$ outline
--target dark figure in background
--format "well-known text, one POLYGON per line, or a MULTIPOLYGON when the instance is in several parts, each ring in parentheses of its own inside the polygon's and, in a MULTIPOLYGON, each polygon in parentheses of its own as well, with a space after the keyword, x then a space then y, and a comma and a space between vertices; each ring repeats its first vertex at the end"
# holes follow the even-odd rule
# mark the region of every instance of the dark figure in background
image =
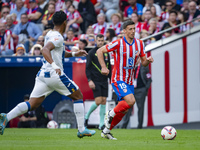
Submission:
MULTIPOLYGON (((145 67, 139 63, 135 70, 134 81, 134 89, 136 102, 138 109, 138 124, 137 128, 141 129, 142 128, 144 112, 144 105, 146 97, 152 81, 151 79, 151 75, 149 71, 149 66, 145 67)), ((122 126, 120 127, 124 128, 127 128, 133 108, 132 106, 131 109, 130 108, 125 116, 124 115, 122 126)))
MULTIPOLYGON (((18 128, 36 128, 36 122, 37 118, 35 114, 35 110, 31 111, 29 111, 22 116, 21 116, 19 120, 21 121, 18 123, 18 128)), ((29 99, 29 94, 25 94, 27 95, 24 95, 24 102, 28 101, 29 99)))
MULTIPOLYGON (((36 110, 30 111, 29 111, 26 113, 21 117, 20 118, 20 122, 18 124, 18 128, 46 128, 47 124, 49 120, 49 119, 46 112, 45 111, 44 107, 41 104, 36 110)), ((25 102, 29 100, 29 94, 25 94, 27 95, 24 95, 24 100, 25 102)))
POLYGON ((86 28, 87 30, 88 26, 93 24, 96 23, 96 15, 95 11, 94 6, 90 0, 81 0, 79 3, 78 7, 78 11, 83 19, 83 23, 80 24, 80 27, 83 33, 86 33, 86 28))

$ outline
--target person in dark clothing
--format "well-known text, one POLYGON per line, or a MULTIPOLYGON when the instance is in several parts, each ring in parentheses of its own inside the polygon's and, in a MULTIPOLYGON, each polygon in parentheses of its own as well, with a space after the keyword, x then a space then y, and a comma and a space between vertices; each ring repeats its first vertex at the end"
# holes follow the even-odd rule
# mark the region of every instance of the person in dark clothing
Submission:
MULTIPOLYGON (((140 129, 142 128, 144 112, 144 106, 146 97, 152 81, 151 79, 151 75, 149 71, 149 66, 145 67, 139 63, 135 70, 134 81, 134 89, 136 102, 138 109, 138 124, 137 128, 140 129)), ((123 120, 121 128, 127 128, 133 108, 132 106, 131 110, 130 108, 127 113, 123 119, 123 120)))
MULTIPOLYGON (((170 27, 174 27, 179 24, 181 23, 179 22, 181 21, 177 20, 176 19, 178 15, 177 11, 173 10, 172 9, 169 13, 169 15, 168 22, 167 22, 163 25, 162 30, 164 30, 166 28, 170 27)), ((172 33, 179 33, 180 31, 179 27, 178 27, 174 29, 173 29, 172 33)))
MULTIPOLYGON (((104 37, 102 34, 98 34, 96 37, 96 42, 97 46, 89 51, 87 58, 86 67, 86 75, 88 79, 88 82, 89 86, 93 91, 95 101, 91 106, 85 117, 85 125, 87 128, 88 124, 88 120, 91 113, 100 105, 100 120, 99 129, 103 129, 104 122, 105 110, 106 99, 108 95, 108 76, 110 79, 111 75, 107 76, 101 74, 101 67, 98 60, 96 52, 97 50, 98 49, 104 45, 104 37)), ((105 53, 104 56, 104 60, 106 63, 108 69, 111 70, 110 59, 109 54, 105 53)))
MULTIPOLYGON (((46 128, 47 126, 47 124, 49 120, 46 112, 45 111, 44 107, 41 104, 37 109, 33 111, 29 111, 22 116, 20 118, 20 122, 18 124, 18 128, 46 128)), ((29 100, 29 94, 25 94, 27 95, 24 95, 24 100, 25 102, 29 100)))
POLYGON ((90 0, 81 0, 79 3, 78 7, 78 11, 83 19, 83 21, 80 25, 80 27, 83 33, 86 33, 86 28, 87 30, 88 26, 93 24, 96 23, 96 15, 95 11, 94 6, 90 0))

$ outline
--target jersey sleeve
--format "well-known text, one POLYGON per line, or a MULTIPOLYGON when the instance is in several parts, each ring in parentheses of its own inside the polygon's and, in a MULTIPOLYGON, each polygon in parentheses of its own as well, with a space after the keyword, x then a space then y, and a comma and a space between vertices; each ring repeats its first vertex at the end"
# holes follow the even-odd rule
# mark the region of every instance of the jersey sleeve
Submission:
POLYGON ((107 52, 109 52, 117 50, 119 47, 119 40, 116 40, 112 42, 107 44, 106 46, 107 52))
POLYGON ((140 55, 139 53, 140 57, 146 56, 145 55, 145 48, 144 43, 141 39, 140 42, 140 55))
POLYGON ((74 12, 74 17, 75 19, 79 19, 81 17, 79 12, 77 11, 74 12))
POLYGON ((55 36, 50 37, 48 41, 48 42, 52 42, 55 47, 61 47, 62 46, 64 41, 63 42, 63 38, 59 35, 55 35, 55 36))

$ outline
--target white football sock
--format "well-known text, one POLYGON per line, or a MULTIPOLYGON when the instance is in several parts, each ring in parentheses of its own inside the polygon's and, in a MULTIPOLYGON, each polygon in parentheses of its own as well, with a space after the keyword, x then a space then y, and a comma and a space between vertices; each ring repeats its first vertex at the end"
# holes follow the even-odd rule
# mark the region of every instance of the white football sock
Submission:
POLYGON ((78 126, 78 128, 79 132, 83 132, 85 130, 84 123, 84 110, 83 101, 77 100, 79 101, 74 101, 74 111, 76 118, 78 126))
POLYGON ((30 103, 28 108, 27 102, 22 102, 20 103, 7 114, 7 117, 8 121, 12 120, 12 119, 17 117, 27 112, 30 106, 30 103))
POLYGON ((103 130, 104 133, 110 133, 110 130, 109 129, 105 127, 103 130))
POLYGON ((114 109, 112 109, 109 113, 110 116, 114 117, 115 115, 114 109))

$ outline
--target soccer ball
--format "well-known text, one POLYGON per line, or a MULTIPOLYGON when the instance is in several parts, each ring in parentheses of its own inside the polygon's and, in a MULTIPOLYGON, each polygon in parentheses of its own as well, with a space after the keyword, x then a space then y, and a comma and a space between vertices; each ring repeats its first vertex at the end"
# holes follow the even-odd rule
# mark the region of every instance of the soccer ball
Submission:
POLYGON ((47 128, 52 129, 57 129, 58 127, 58 125, 56 121, 52 120, 48 122, 47 127, 47 128))
POLYGON ((176 137, 177 133, 175 128, 171 126, 166 126, 162 129, 161 134, 162 138, 165 140, 172 140, 176 137))

